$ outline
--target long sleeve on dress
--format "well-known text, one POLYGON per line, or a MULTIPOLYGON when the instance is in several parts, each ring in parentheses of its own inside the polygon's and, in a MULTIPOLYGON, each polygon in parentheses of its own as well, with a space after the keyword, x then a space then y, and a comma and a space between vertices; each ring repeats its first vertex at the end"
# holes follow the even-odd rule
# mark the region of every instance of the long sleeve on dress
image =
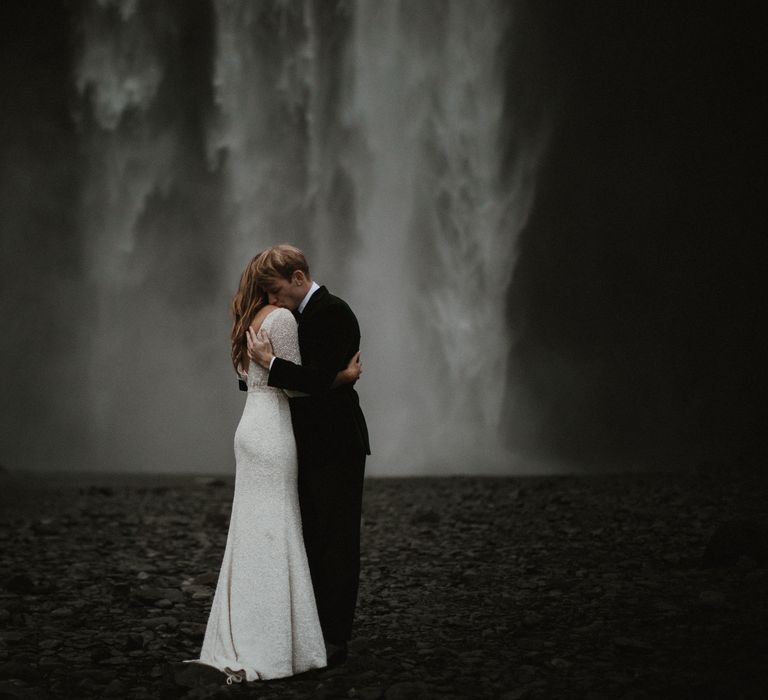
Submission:
MULTIPOLYGON (((292 313, 287 309, 279 309, 273 312, 271 322, 267 334, 271 342, 274 356, 290 361, 297 365, 301 365, 301 356, 299 347, 297 323, 292 313)), ((283 389, 289 397, 306 396, 303 392, 286 389, 283 389)))

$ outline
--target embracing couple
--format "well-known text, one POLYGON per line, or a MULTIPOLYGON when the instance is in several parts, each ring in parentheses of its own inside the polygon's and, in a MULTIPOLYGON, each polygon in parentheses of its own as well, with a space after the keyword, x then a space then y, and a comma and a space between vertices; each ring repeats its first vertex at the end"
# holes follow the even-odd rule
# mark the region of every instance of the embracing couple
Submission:
POLYGON ((367 429, 354 385, 361 373, 359 323, 348 305, 312 280, 304 254, 293 246, 278 244, 255 256, 242 274, 238 291, 233 300, 232 362, 247 393, 244 410, 235 434, 236 476, 228 538, 199 658, 186 661, 211 666, 227 674, 227 683, 279 678, 345 662, 358 593, 360 525, 365 458, 370 453, 367 429))

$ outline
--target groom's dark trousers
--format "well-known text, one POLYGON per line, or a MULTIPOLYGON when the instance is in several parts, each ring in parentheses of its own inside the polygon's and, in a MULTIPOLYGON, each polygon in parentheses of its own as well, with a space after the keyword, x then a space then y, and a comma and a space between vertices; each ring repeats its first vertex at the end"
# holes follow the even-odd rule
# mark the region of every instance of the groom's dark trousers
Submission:
POLYGON ((365 460, 370 451, 367 427, 353 384, 331 388, 337 372, 345 368, 350 359, 359 348, 360 332, 356 317, 347 304, 322 286, 310 298, 303 312, 297 316, 299 343, 302 359, 301 367, 278 357, 273 361, 268 380, 270 386, 300 391, 310 395, 290 399, 292 418, 298 453, 298 483, 304 539, 321 626, 326 639, 334 644, 350 640, 358 592, 360 565, 360 526, 365 460))

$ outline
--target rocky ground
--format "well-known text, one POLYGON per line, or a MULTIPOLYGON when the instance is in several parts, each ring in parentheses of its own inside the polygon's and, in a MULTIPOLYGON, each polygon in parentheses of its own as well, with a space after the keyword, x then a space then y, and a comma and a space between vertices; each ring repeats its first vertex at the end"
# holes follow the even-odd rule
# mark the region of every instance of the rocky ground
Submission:
POLYGON ((766 484, 739 478, 697 474, 519 478, 375 479, 366 482, 363 530, 363 571, 355 637, 346 666, 287 680, 226 686, 223 674, 179 661, 197 657, 225 542, 234 480, 196 477, 24 477, 5 472, 0 479, 0 698, 351 698, 395 700, 414 698, 625 698, 768 698, 768 543, 763 517, 768 510, 766 484))

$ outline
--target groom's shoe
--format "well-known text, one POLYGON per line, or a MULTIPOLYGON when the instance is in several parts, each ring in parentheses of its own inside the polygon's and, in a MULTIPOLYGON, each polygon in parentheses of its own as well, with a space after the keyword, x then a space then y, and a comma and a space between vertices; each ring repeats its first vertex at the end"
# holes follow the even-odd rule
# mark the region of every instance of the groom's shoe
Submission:
POLYGON ((341 645, 328 643, 327 658, 327 668, 330 669, 340 666, 346 662, 348 654, 347 642, 343 642, 341 645))

